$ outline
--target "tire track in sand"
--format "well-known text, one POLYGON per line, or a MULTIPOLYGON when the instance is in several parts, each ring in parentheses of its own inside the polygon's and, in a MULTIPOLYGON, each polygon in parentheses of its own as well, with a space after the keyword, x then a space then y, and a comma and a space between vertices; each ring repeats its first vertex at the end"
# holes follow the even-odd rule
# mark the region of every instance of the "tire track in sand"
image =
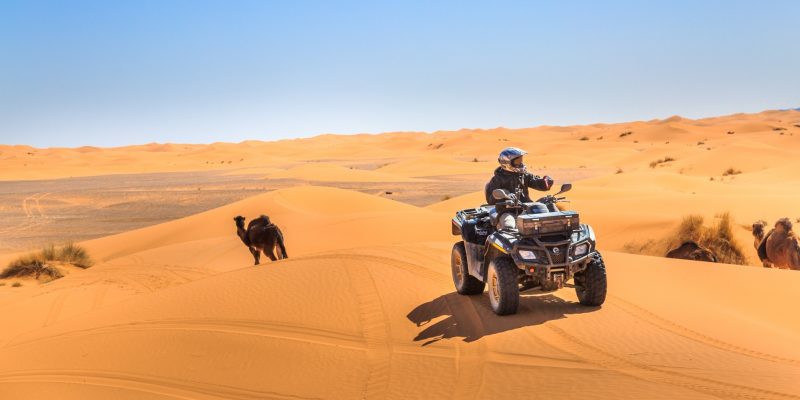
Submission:
POLYGON ((368 370, 362 399, 382 399, 387 397, 391 374, 391 366, 393 349, 385 311, 376 285, 369 269, 370 265, 367 263, 355 265, 346 265, 342 263, 342 267, 346 272, 349 278, 353 292, 358 304, 358 311, 362 329, 362 334, 366 344, 366 355, 368 370))
POLYGON ((800 366, 800 360, 778 356, 750 349, 729 343, 701 333, 662 317, 644 308, 616 296, 608 296, 614 298, 614 302, 610 304, 630 315, 657 328, 707 346, 713 347, 717 349, 737 354, 768 361, 787 364, 795 366, 800 366))
MULTIPOLYGON (((456 373, 455 386, 452 392, 451 399, 480 399, 483 388, 487 352, 486 341, 480 340, 474 342, 459 341, 455 346, 455 367, 456 373)), ((485 330, 482 320, 472 301, 466 301, 467 321, 462 320, 455 322, 460 325, 468 322, 482 337, 485 330)), ((445 298, 446 304, 452 318, 463 313, 455 311, 453 305, 445 298)))
POLYGON ((64 304, 68 295, 67 293, 63 293, 58 295, 51 305, 47 315, 43 324, 43 327, 46 327, 56 322, 61 314, 64 304))
POLYGON ((232 399, 245 400, 268 399, 312 399, 310 398, 274 392, 255 390, 232 386, 197 381, 173 379, 157 376, 101 370, 82 370, 51 369, 47 370, 31 370, 0 373, 0 383, 66 383, 80 385, 92 385, 153 394, 180 399, 192 400, 197 399, 232 399))
POLYGON ((548 329, 536 333, 536 336, 550 345, 594 365, 652 383, 673 385, 711 396, 727 399, 735 398, 742 399, 762 399, 766 400, 779 399, 787 399, 796 400, 800 399, 800 395, 786 393, 719 381, 690 375, 660 368, 647 364, 628 359, 622 355, 615 354, 587 343, 562 329, 551 324, 545 324, 548 329))
POLYGON ((0 229, 0 234, 4 234, 26 230, 45 224, 45 220, 49 218, 42 210, 39 200, 51 194, 52 193, 36 193, 23 199, 21 205, 25 215, 23 221, 13 226, 0 229), (29 202, 32 202, 32 206, 28 206, 29 202))
POLYGON ((268 337, 357 350, 366 350, 366 345, 363 337, 341 332, 304 326, 257 320, 235 319, 176 319, 141 321, 128 323, 123 323, 73 331, 45 337, 10 342, 3 348, 8 349, 30 345, 38 346, 42 343, 60 340, 66 340, 104 334, 113 334, 127 332, 151 332, 155 330, 196 332, 210 332, 268 337))

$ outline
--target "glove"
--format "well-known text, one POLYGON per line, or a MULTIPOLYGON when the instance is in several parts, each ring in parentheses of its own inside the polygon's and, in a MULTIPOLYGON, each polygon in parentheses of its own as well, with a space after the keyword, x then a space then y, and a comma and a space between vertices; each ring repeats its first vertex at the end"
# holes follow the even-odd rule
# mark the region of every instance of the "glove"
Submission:
POLYGON ((546 190, 549 190, 552 186, 554 182, 552 178, 549 176, 545 176, 542 178, 545 183, 546 187, 546 190))

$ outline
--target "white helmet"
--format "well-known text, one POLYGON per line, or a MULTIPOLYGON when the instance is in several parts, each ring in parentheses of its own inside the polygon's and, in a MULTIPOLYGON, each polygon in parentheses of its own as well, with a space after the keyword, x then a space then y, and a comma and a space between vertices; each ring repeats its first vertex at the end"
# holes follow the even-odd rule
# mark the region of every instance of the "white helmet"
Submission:
POLYGON ((528 153, 521 149, 513 147, 509 147, 502 150, 499 155, 498 161, 502 169, 510 172, 521 173, 525 173, 526 168, 521 157, 528 153))

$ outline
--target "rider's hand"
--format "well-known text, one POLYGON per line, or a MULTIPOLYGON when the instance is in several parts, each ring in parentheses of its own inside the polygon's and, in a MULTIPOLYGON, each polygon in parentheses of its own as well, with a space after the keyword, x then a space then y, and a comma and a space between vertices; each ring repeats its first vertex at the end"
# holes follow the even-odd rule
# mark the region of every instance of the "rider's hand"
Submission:
POLYGON ((551 177, 546 175, 542 178, 544 181, 546 186, 546 190, 549 190, 552 186, 554 181, 553 180, 551 177))

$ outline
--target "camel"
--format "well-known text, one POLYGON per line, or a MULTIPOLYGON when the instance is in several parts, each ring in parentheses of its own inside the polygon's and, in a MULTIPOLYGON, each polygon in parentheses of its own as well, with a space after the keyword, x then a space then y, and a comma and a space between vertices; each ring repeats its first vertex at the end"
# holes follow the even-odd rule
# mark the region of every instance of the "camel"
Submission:
POLYGON ((758 251, 759 256, 762 260, 766 259, 778 268, 787 269, 800 270, 800 241, 797 236, 792 230, 792 221, 788 218, 781 218, 775 223, 775 227, 770 232, 766 234, 759 246, 758 251))
POLYGON ((237 234, 243 242, 249 249, 254 258, 255 265, 260 265, 260 255, 262 251, 267 256, 273 261, 288 258, 284 243, 282 232, 275 224, 272 223, 267 215, 262 215, 255 219, 251 220, 246 229, 244 228, 245 217, 237 215, 234 219, 237 229, 237 234))
POLYGON ((675 258, 708 262, 717 262, 717 258, 712 251, 699 245, 693 241, 686 241, 677 248, 669 251, 666 255, 667 258, 675 258))
MULTIPOLYGON (((765 227, 767 226, 767 222, 762 220, 758 220, 752 224, 752 233, 754 237, 754 246, 757 252, 758 252, 759 247, 765 236, 765 227)), ((761 259, 763 267, 768 268, 772 267, 771 263, 765 257, 761 257, 761 254, 759 254, 759 258, 761 259)))

